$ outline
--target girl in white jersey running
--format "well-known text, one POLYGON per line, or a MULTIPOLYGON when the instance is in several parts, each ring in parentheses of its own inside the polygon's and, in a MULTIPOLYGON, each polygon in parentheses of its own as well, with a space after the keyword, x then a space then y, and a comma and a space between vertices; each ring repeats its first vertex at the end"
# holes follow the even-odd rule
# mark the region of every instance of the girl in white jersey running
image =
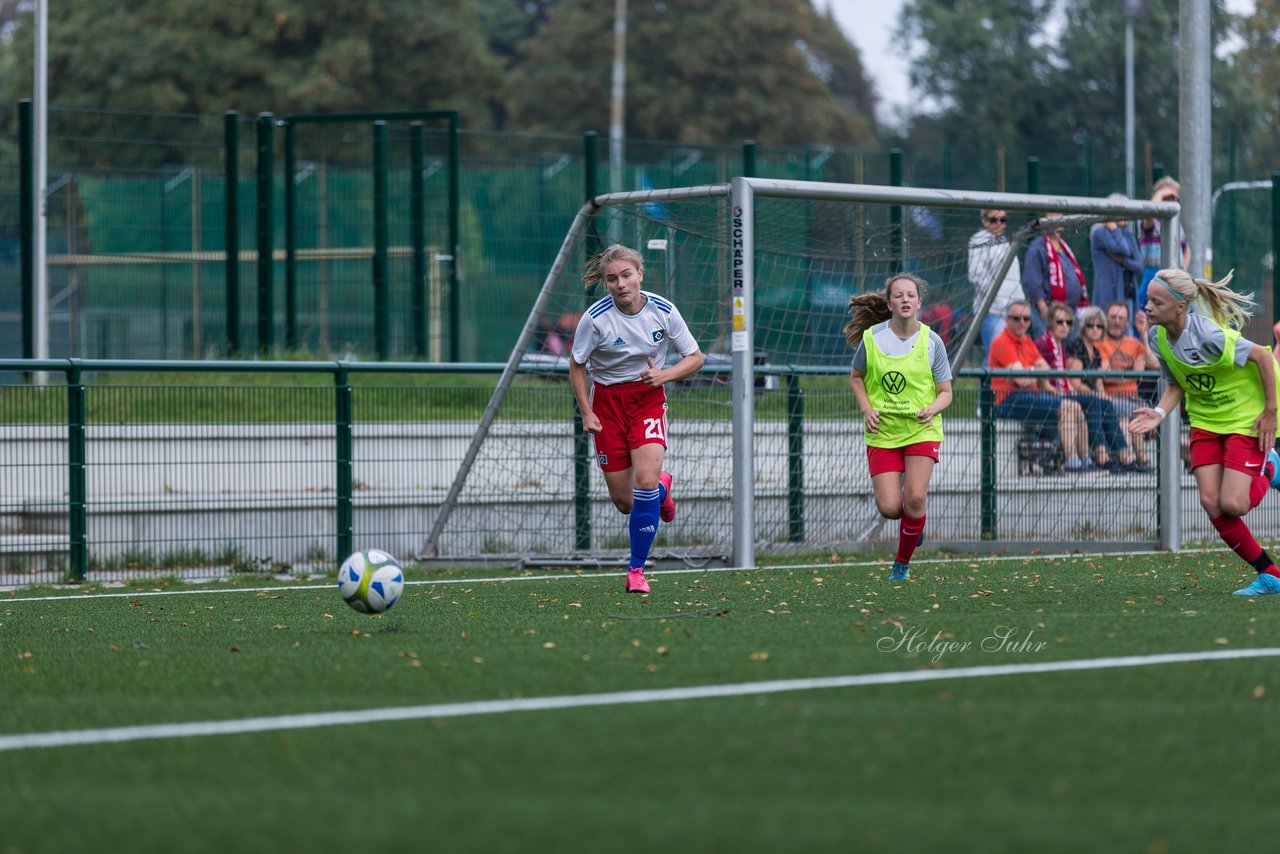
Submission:
POLYGON ((1277 431, 1277 365, 1271 351, 1242 337, 1238 331, 1248 318, 1253 299, 1229 290, 1230 275, 1218 283, 1194 278, 1180 269, 1159 270, 1147 288, 1145 310, 1152 327, 1148 332, 1149 346, 1158 356, 1168 386, 1156 407, 1135 409, 1129 432, 1140 435, 1153 430, 1185 399, 1191 426, 1190 462, 1201 502, 1214 528, 1231 549, 1258 572, 1254 582, 1234 594, 1248 596, 1280 593, 1280 569, 1255 539, 1243 517, 1264 498, 1268 485, 1274 485, 1280 460, 1273 447, 1277 431), (1200 307, 1192 314, 1190 305, 1198 300, 1200 307))
POLYGON ((678 310, 670 301, 641 289, 645 269, 640 253, 617 243, 587 262, 582 280, 589 290, 601 281, 609 294, 589 307, 576 329, 570 362, 570 381, 586 432, 594 435, 597 457, 611 499, 621 513, 629 514, 630 554, 626 584, 627 592, 650 593, 644 570, 660 521, 670 522, 676 513, 671 494, 671 476, 662 469, 667 440, 665 383, 686 378, 701 368, 705 359, 678 310), (664 368, 669 341, 682 357, 669 368, 664 368))

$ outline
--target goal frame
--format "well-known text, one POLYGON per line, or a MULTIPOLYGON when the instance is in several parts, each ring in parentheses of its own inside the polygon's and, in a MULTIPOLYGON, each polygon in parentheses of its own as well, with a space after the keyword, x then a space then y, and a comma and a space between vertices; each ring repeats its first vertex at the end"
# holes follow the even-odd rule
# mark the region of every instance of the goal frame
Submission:
MULTIPOLYGON (((439 539, 487 434, 516 375, 522 356, 536 332, 536 321, 548 303, 553 288, 569 264, 571 251, 602 208, 681 201, 712 197, 728 198, 728 295, 731 301, 732 505, 731 560, 736 567, 755 567, 754 359, 755 201, 759 198, 858 203, 902 207, 918 205, 943 208, 993 209, 1039 213, 1054 211, 1069 216, 1131 220, 1154 218, 1162 221, 1161 265, 1171 266, 1177 249, 1179 203, 1138 200, 1116 200, 1075 196, 919 188, 742 177, 724 183, 680 188, 598 194, 577 211, 518 337, 435 520, 421 556, 437 557, 439 539)), ((1157 512, 1161 547, 1175 552, 1180 546, 1180 523, 1176 477, 1162 478, 1157 512)), ((1168 419, 1162 425, 1160 466, 1167 472, 1177 471, 1179 419, 1168 419)), ((1002 280, 1020 249, 1019 241, 1012 241, 995 280, 1002 280)), ((972 346, 977 324, 969 328, 953 358, 958 359, 972 346)), ((983 311, 995 297, 998 289, 990 288, 983 311)))

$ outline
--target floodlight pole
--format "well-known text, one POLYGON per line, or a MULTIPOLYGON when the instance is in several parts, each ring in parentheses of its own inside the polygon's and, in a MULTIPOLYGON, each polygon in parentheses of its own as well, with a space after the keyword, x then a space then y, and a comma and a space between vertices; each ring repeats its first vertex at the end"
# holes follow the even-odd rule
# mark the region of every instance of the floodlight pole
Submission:
POLYGON ((1186 237, 1191 255, 1188 271, 1197 277, 1209 275, 1209 258, 1205 249, 1210 245, 1212 180, 1211 173, 1211 69, 1210 5, 1202 0, 1180 0, 1179 27, 1179 162, 1182 214, 1186 227, 1186 237))
POLYGON ((610 155, 610 187, 615 192, 621 190, 621 171, 623 163, 626 69, 627 0, 615 0, 614 41, 611 88, 610 155))
POLYGON ((1135 162, 1135 91, 1134 68, 1134 26, 1137 10, 1132 11, 1134 4, 1126 2, 1125 7, 1125 89, 1124 93, 1125 127, 1125 193, 1130 198, 1134 198, 1136 189, 1135 162))

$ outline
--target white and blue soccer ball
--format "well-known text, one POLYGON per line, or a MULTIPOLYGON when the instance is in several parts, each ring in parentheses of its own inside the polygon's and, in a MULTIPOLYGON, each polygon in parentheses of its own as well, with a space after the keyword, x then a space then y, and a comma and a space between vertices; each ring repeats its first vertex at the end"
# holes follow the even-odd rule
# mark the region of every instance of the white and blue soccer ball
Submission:
POLYGON ((345 602, 354 609, 362 613, 381 613, 392 607, 404 592, 404 573, 397 560, 389 554, 377 549, 366 549, 352 554, 344 560, 339 570, 338 579, 339 592, 345 602))

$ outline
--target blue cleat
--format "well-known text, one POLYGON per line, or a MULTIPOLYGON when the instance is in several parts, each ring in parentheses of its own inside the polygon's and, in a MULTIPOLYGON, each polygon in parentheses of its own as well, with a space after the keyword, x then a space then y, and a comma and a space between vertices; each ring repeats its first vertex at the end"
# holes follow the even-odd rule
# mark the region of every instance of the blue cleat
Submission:
POLYGON ((1240 596, 1252 596, 1272 594, 1280 594, 1280 578, 1266 573, 1259 573, 1253 583, 1246 587, 1236 591, 1231 595, 1240 596))
POLYGON ((1270 485, 1272 489, 1280 490, 1280 454, 1273 448, 1268 453, 1263 468, 1265 473, 1267 466, 1271 466, 1271 473, 1269 479, 1270 485))
MULTIPOLYGON (((890 580, 897 581, 904 581, 909 579, 909 564, 896 561, 893 562, 890 580)), ((1279 587, 1277 592, 1280 592, 1279 587)))

